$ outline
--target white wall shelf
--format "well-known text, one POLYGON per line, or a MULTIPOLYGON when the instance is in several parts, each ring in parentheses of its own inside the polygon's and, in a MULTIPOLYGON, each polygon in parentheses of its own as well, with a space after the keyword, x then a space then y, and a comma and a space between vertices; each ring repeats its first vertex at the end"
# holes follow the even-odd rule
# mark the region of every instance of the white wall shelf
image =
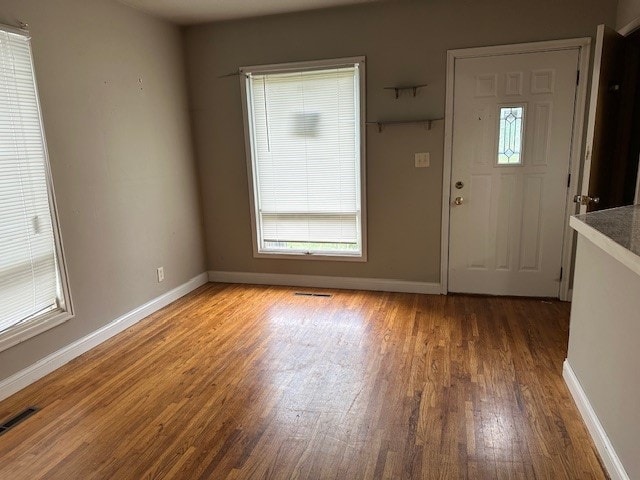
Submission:
POLYGON ((427 130, 431 130, 432 122, 443 119, 439 118, 435 118, 433 119, 427 119, 405 120, 382 120, 378 121, 366 122, 367 125, 376 125, 378 128, 378 132, 381 133, 385 127, 390 126, 417 125, 424 125, 427 130))

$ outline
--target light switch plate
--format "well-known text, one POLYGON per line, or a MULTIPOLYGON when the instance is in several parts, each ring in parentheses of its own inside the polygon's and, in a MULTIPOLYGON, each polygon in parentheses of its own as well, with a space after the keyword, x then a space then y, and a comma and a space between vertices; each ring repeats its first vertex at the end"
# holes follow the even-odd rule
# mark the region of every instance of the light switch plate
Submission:
POLYGON ((416 153, 415 156, 415 167, 418 168, 426 168, 430 166, 430 153, 426 152, 427 153, 416 153))

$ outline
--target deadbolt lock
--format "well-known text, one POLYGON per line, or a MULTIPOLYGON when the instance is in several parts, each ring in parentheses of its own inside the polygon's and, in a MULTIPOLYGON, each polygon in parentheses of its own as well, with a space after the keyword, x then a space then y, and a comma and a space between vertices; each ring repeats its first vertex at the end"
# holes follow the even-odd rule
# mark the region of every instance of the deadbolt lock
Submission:
POLYGON ((461 181, 457 181, 455 184, 455 188, 458 189, 462 189, 464 187, 464 183, 461 181))

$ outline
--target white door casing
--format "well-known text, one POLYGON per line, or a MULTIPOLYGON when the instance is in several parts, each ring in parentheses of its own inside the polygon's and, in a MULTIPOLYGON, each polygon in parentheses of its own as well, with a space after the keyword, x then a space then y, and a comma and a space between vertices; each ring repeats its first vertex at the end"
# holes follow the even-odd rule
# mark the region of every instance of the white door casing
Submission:
POLYGON ((448 290, 456 292, 553 297, 559 296, 569 189, 570 160, 575 154, 575 132, 583 126, 576 120, 576 85, 577 72, 584 60, 581 48, 574 48, 532 50, 527 53, 511 53, 487 54, 455 59, 452 111, 451 140, 451 174, 444 187, 451 200, 462 196, 462 204, 450 206, 448 290), (499 108, 518 107, 524 110, 523 143, 520 165, 498 165, 499 108), (456 188, 456 182, 463 182, 462 188, 456 188))
POLYGON ((585 156, 582 180, 581 196, 586 201, 581 203, 579 208, 581 215, 590 211, 611 207, 606 190, 607 183, 605 171, 614 168, 611 162, 612 144, 618 139, 614 136, 616 131, 614 118, 618 113, 616 96, 611 93, 610 89, 613 84, 620 82, 619 74, 623 69, 624 37, 610 28, 602 24, 597 29, 591 80, 591 93, 586 127, 585 156), (596 198, 598 203, 593 203, 596 198))

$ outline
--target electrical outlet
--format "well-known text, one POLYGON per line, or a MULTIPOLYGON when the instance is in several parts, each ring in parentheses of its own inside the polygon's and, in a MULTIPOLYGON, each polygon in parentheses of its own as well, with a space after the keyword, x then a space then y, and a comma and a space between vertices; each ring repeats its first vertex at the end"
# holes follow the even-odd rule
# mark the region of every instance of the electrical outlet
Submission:
POLYGON ((164 272, 164 267, 158 267, 157 270, 157 274, 158 282, 163 282, 165 277, 164 272))
POLYGON ((418 168, 426 168, 430 166, 430 153, 426 152, 427 153, 416 153, 415 156, 415 167, 418 168))

